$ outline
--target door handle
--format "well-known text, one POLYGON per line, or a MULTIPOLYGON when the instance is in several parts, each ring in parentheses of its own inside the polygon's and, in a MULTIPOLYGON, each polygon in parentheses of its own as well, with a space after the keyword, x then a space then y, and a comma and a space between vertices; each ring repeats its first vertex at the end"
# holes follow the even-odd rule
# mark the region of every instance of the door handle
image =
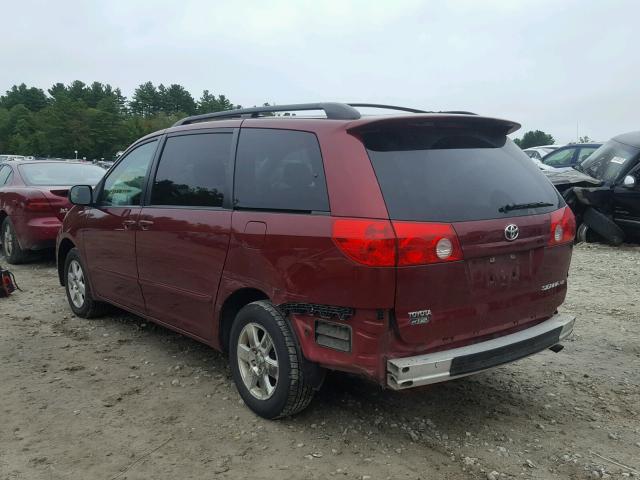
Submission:
POLYGON ((138 223, 140 227, 141 230, 148 230, 150 226, 151 226, 155 223, 153 221, 149 220, 139 220, 138 223))
POLYGON ((136 225, 137 222, 135 220, 127 219, 128 220, 123 220, 122 224, 123 224, 124 229, 127 230, 131 228, 136 225))

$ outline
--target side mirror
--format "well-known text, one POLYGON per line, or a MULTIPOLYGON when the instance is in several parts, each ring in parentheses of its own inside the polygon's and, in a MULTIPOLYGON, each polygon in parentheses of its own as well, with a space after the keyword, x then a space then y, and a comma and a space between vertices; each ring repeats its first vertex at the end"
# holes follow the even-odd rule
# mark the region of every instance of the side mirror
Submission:
POLYGON ((75 205, 87 206, 92 204, 93 196, 92 187, 87 185, 77 185, 72 187, 69 191, 68 198, 71 203, 75 205))
POLYGON ((628 175, 624 177, 623 181, 623 185, 625 188, 632 189, 636 186, 636 181, 635 177, 631 175, 628 175))

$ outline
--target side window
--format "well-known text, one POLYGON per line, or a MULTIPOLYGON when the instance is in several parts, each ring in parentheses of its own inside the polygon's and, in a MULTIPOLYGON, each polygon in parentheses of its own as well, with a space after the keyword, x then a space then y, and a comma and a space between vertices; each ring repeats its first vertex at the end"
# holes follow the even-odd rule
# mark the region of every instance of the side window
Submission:
POLYGON ((4 165, 0 165, 0 186, 2 186, 9 182, 8 181, 9 177, 12 172, 11 168, 8 166, 4 165))
POLYGON ((546 157, 543 162, 544 164, 555 167, 567 166, 571 166, 571 160, 573 156, 575 149, 570 148, 563 150, 554 152, 546 157))
POLYGON ((148 143, 142 145, 129 152, 115 168, 109 172, 109 176, 105 180, 103 189, 100 196, 99 204, 105 206, 125 206, 140 205, 141 201, 141 196, 148 167, 152 160, 157 144, 157 139, 148 143))
POLYGON ((227 174, 230 163, 232 148, 232 133, 204 133, 169 137, 166 141, 152 187, 151 200, 151 205, 222 207, 224 198, 227 174))
POLYGON ((313 133, 287 130, 246 128, 241 130, 236 163, 234 205, 239 208, 274 210, 309 211, 329 211, 329 206, 322 158, 317 138, 313 133))
POLYGON ((579 154, 578 158, 577 163, 580 163, 590 156, 598 147, 583 147, 579 150, 579 154))

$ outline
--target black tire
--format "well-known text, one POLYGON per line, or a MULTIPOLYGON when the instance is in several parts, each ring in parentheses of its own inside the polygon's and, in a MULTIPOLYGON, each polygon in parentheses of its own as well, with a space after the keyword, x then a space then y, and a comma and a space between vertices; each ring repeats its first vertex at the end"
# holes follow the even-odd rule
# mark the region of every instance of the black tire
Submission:
POLYGON ((242 398, 247 406, 258 415, 267 419, 274 419, 294 415, 307 407, 314 396, 314 390, 305 379, 303 371, 303 358, 290 327, 284 317, 270 302, 261 300, 248 304, 239 311, 232 326, 230 334, 229 356, 231 369, 236 386, 242 398), (240 336, 249 324, 258 325, 265 332, 271 337, 277 358, 278 374, 275 389, 269 398, 261 399, 252 393, 245 383, 241 372, 240 359, 238 355, 240 336))
MULTIPOLYGON (((89 283, 86 269, 77 249, 78 248, 72 248, 67 255, 64 266, 64 284, 67 297, 70 307, 74 314, 82 318, 94 318, 104 313, 105 308, 105 304, 94 300, 89 283), (70 280, 70 269, 76 267, 76 265, 80 267, 82 273, 84 288, 84 296, 81 303, 77 302, 77 296, 74 302, 74 282, 70 280)), ((72 275, 77 277, 76 273, 72 275)))
POLYGON ((581 223, 578 227, 576 231, 576 243, 585 243, 604 242, 604 239, 585 223, 581 223))
POLYGON ((585 210, 583 218, 583 222, 606 240, 613 245, 620 245, 624 240, 625 236, 622 230, 611 218, 595 209, 591 207, 585 210))
POLYGON ((28 252, 21 248, 11 220, 7 216, 2 223, 0 235, 0 240, 2 243, 2 252, 6 260, 10 264, 19 264, 25 262, 29 257, 28 252), (7 244, 7 239, 9 239, 10 244, 7 244))

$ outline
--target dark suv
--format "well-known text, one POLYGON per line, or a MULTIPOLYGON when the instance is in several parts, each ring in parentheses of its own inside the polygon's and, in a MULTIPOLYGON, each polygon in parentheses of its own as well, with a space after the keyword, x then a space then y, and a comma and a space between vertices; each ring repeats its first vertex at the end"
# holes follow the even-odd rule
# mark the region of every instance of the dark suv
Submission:
POLYGON ((402 114, 364 117, 358 110, 363 104, 325 103, 244 109, 190 117, 133 143, 95 188, 77 185, 69 193, 74 206, 65 219, 57 242, 58 270, 73 312, 82 317, 95 316, 106 301, 229 353, 234 381, 247 406, 267 419, 294 414, 307 406, 328 369, 357 373, 393 390, 415 387, 475 373, 558 345, 573 329, 574 317, 556 313, 565 296, 576 221, 561 197, 532 161, 505 136, 520 127, 513 122, 461 112, 428 112, 396 107, 402 114), (276 116, 274 112, 323 111, 322 117, 276 116))

